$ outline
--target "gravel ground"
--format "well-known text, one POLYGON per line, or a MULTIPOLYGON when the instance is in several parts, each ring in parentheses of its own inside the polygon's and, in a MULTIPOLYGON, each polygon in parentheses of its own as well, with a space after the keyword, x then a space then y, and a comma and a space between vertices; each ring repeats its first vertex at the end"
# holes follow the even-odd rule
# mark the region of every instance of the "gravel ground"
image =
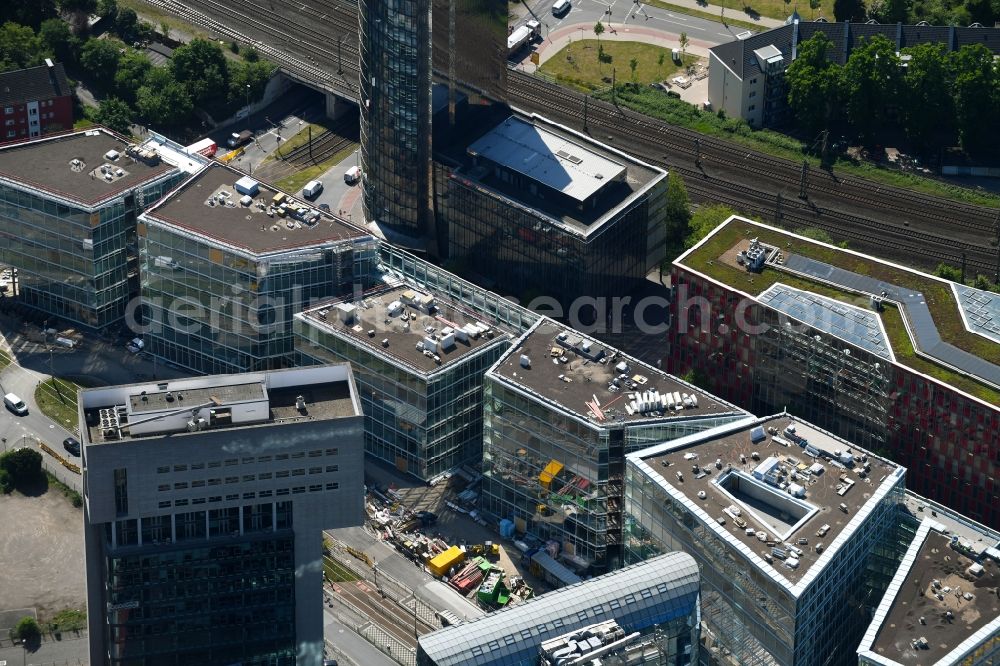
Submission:
POLYGON ((67 608, 85 609, 86 598, 83 527, 81 510, 74 508, 57 490, 53 489, 37 497, 26 497, 17 493, 0 497, 0 606, 0 610, 35 607, 39 620, 45 621, 58 611, 67 608))

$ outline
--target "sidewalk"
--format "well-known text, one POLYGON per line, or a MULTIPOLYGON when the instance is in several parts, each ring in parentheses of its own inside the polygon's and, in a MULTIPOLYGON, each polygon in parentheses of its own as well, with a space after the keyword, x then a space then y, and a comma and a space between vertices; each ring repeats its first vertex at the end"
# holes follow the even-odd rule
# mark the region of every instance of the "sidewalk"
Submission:
MULTIPOLYGON (((732 19, 755 23, 759 25, 763 28, 772 28, 784 25, 784 20, 761 16, 758 19, 754 19, 742 11, 736 8, 726 6, 726 16, 732 19)), ((710 15, 720 15, 723 5, 719 3, 714 3, 706 2, 702 3, 695 0, 661 0, 666 4, 692 9, 710 15)), ((668 8, 655 7, 658 9, 666 9, 668 8)), ((722 22, 720 18, 719 23, 722 22)))

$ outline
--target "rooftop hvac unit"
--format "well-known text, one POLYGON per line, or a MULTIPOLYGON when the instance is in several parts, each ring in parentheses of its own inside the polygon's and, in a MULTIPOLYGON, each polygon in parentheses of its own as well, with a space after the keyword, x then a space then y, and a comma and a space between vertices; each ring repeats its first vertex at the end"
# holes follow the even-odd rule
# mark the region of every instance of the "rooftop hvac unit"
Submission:
POLYGON ((296 409, 300 411, 305 411, 306 407, 306 403, 303 395, 298 395, 296 398, 296 409))
POLYGON ((188 432, 195 432, 197 429, 197 425, 196 421, 192 420, 191 420, 187 422, 186 427, 188 432))
POLYGON ((381 341, 381 345, 386 348, 390 347, 389 346, 389 340, 390 339, 386 338, 381 341))
POLYGON ((520 366, 527 369, 530 368, 530 359, 527 355, 523 354, 520 357, 520 366))

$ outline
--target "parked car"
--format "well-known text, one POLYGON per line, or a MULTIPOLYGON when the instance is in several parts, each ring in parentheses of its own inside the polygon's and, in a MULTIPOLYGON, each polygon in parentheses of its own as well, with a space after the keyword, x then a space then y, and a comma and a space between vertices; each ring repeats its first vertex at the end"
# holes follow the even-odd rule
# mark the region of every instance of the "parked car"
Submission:
POLYGON ((15 394, 9 393, 4 396, 5 406, 11 411, 20 416, 28 415, 28 406, 15 394))
POLYGON ((79 441, 73 437, 67 437, 63 442, 64 449, 73 455, 80 456, 80 449, 81 445, 79 441))
POLYGON ((138 353, 144 349, 144 343, 142 339, 138 337, 134 338, 126 344, 126 348, 129 352, 134 354, 138 353))
POLYGON ((361 169, 357 166, 353 166, 345 171, 344 178, 346 184, 352 185, 358 182, 361 178, 361 169))
POLYGON ((318 180, 312 180, 307 183, 303 189, 303 196, 307 199, 313 199, 321 193, 323 189, 323 183, 318 180))
POLYGON ((244 130, 238 133, 232 133, 226 143, 232 148, 236 148, 249 143, 253 136, 253 132, 249 130, 244 130))

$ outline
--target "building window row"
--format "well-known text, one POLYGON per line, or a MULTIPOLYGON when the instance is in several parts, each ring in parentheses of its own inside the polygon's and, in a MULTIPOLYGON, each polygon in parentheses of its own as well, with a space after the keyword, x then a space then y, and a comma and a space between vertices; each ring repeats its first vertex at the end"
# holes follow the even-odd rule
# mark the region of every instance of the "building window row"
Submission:
MULTIPOLYGON (((241 464, 269 463, 273 461, 283 461, 291 459, 300 459, 307 456, 312 458, 325 456, 336 456, 340 453, 338 448, 313 449, 307 453, 303 452, 296 452, 289 454, 279 454, 272 456, 268 455, 256 457, 245 457, 241 459, 234 458, 223 461, 211 461, 207 463, 207 468, 217 468, 223 466, 233 466, 241 464)), ((200 470, 206 468, 206 463, 194 463, 189 466, 185 464, 173 465, 172 471, 176 473, 200 470)), ((171 473, 171 466, 159 466, 156 472, 160 474, 171 473)), ((331 471, 328 466, 327 471, 331 471)))
MULTIPOLYGON (((242 493, 242 499, 269 498, 275 495, 284 496, 290 494, 301 494, 307 492, 307 488, 303 486, 288 488, 279 488, 275 490, 250 491, 242 493)), ((163 500, 158 502, 158 508, 184 507, 193 504, 217 503, 222 501, 223 496, 210 496, 207 498, 203 497, 195 498, 185 498, 173 500, 163 500)), ((339 490, 339 482, 328 482, 324 484, 315 484, 308 486, 308 492, 314 492, 339 490)), ((225 501, 233 501, 241 499, 241 495, 237 493, 225 495, 225 501)))

